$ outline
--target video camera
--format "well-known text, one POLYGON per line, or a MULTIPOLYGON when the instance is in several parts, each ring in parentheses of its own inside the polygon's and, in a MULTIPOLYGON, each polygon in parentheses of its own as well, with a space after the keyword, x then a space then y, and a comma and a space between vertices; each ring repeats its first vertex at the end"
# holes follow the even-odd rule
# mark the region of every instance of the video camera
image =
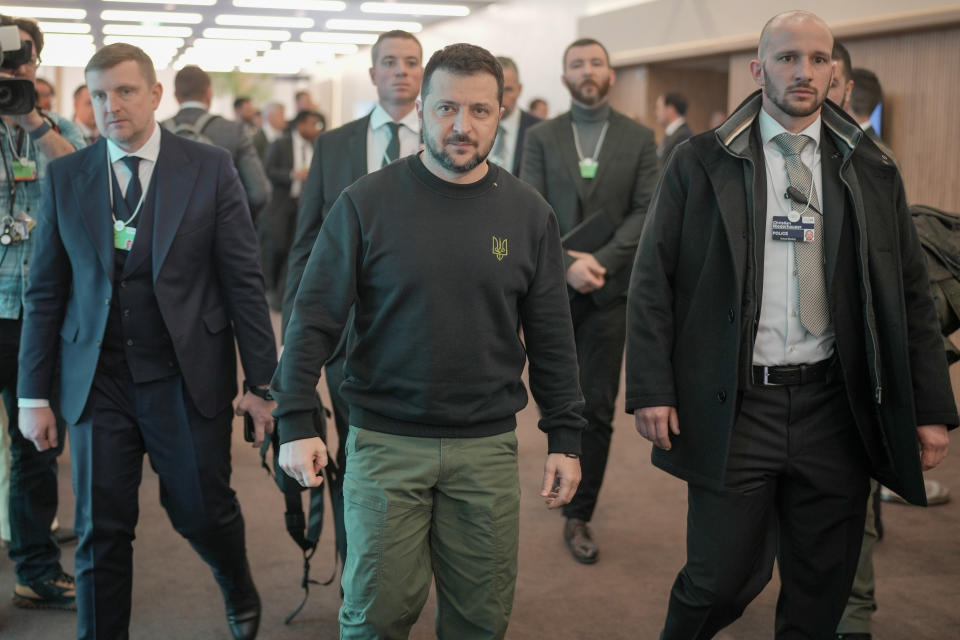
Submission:
MULTIPOLYGON (((28 113, 36 107, 36 93, 34 83, 27 79, 0 76, 0 115, 20 115, 28 113)), ((0 26, 0 69, 11 72, 31 60, 33 43, 29 41, 20 41, 19 28, 15 25, 0 26)))

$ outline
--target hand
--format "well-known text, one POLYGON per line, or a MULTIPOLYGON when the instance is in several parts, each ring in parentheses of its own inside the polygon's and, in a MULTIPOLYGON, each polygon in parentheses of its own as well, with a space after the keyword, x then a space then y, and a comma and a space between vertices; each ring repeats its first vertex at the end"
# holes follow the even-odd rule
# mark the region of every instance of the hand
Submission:
POLYGON ((42 451, 59 446, 56 420, 51 407, 37 407, 35 408, 20 408, 18 426, 21 433, 25 438, 32 442, 38 451, 42 451))
POLYGON ((560 507, 570 502, 575 494, 581 478, 580 461, 578 457, 572 458, 564 454, 548 454, 545 464, 542 487, 540 494, 544 498, 548 508, 552 509, 560 507))
POLYGON ((303 169, 291 171, 291 180, 300 180, 302 181, 307 179, 309 173, 309 169, 303 169))
POLYGON ((676 408, 672 406, 659 406, 657 407, 646 407, 635 411, 635 426, 638 433, 645 438, 651 441, 658 447, 665 450, 670 450, 671 446, 669 434, 680 435, 678 416, 676 408))
POLYGON ((927 471, 936 467, 946 457, 949 441, 949 436, 945 424, 937 425, 922 425, 917 427, 917 433, 920 446, 921 466, 923 471, 927 471))
POLYGON ((319 486, 323 480, 321 469, 327 465, 328 459, 326 446, 320 437, 312 437, 288 442, 281 445, 279 456, 279 463, 284 472, 304 487, 312 487, 319 486))
POLYGON ((33 109, 26 114, 18 115, 8 115, 4 117, 7 121, 22 128, 28 133, 42 126, 44 121, 36 109, 33 109))
POLYGON ((577 260, 567 269, 566 278, 569 285, 577 291, 585 294, 602 288, 605 283, 606 268, 599 264, 592 254, 569 250, 566 252, 577 260))
POLYGON ((249 413, 253 419, 255 436, 252 447, 257 448, 261 446, 266 435, 273 434, 274 422, 271 412, 277 407, 276 402, 264 400, 248 391, 242 397, 236 408, 236 415, 241 416, 249 413))

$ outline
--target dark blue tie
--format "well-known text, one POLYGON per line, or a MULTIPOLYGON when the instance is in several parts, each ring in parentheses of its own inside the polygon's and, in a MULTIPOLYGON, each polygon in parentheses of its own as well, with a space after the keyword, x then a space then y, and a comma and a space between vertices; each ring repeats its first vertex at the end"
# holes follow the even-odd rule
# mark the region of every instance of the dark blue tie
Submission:
POLYGON ((133 214, 142 195, 142 188, 139 176, 139 163, 141 159, 138 157, 129 155, 121 158, 131 173, 131 177, 124 196, 124 200, 130 215, 133 214))

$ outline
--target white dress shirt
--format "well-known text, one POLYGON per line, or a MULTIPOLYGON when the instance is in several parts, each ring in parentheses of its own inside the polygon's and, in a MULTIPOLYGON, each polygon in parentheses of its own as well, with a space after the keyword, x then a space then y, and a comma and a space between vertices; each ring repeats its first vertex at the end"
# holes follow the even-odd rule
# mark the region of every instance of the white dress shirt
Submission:
POLYGON ((685 120, 682 116, 673 121, 665 127, 665 137, 669 136, 676 132, 684 123, 685 125, 685 120))
MULTIPOLYGON (((112 140, 107 140, 108 161, 111 165, 121 193, 125 193, 131 179, 132 173, 122 159, 128 155, 138 156, 141 160, 137 167, 143 195, 147 193, 160 150, 161 136, 160 126, 154 122, 152 135, 141 148, 129 154, 118 146, 112 140)), ((49 399, 40 399, 18 398, 18 407, 27 408, 49 407, 49 399)))
MULTIPOLYGON (((800 322, 798 302, 798 285, 795 262, 795 242, 771 240, 771 225, 773 216, 788 216, 791 201, 784 197, 789 184, 784 157, 778 145, 771 140, 787 130, 761 108, 759 122, 766 168, 767 190, 763 285, 759 326, 753 353, 753 364, 764 366, 811 364, 827 359, 833 355, 835 333, 832 325, 819 337, 809 334, 800 322)), ((823 210, 822 192, 822 171, 820 145, 822 124, 820 117, 800 133, 813 139, 801 153, 801 160, 811 170, 818 199, 823 210)), ((830 211, 823 211, 824 218, 829 215, 830 211)))
MULTIPOLYGON (((491 159, 497 164, 508 171, 512 173, 513 169, 519 132, 521 115, 521 109, 517 106, 510 115, 502 119, 499 125, 502 130, 497 136, 503 135, 503 153, 501 157, 495 158, 491 155, 491 159)), ((499 141, 500 140, 496 139, 492 149, 498 149, 499 141)))
MULTIPOLYGON (((366 138, 367 150, 367 173, 371 173, 379 169, 383 166, 391 136, 390 128, 386 125, 393 121, 391 117, 378 102, 371 114, 366 138)), ((420 147, 420 124, 415 107, 399 121, 400 126, 398 132, 400 142, 399 157, 401 158, 418 152, 420 147)))
MULTIPOLYGON (((299 171, 305 169, 309 169, 312 159, 313 153, 312 143, 301 136, 295 128, 292 133, 293 159, 293 171, 299 171)), ((298 179, 291 180, 290 196, 293 198, 298 198, 302 192, 304 180, 298 179)))

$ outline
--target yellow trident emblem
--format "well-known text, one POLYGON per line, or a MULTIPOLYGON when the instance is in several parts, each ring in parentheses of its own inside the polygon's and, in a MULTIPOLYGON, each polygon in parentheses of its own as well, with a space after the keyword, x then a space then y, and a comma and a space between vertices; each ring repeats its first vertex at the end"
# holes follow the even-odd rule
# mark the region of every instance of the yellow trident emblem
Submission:
POLYGON ((498 261, 502 261, 508 254, 508 239, 506 238, 500 239, 493 235, 492 240, 492 253, 497 257, 498 261))

